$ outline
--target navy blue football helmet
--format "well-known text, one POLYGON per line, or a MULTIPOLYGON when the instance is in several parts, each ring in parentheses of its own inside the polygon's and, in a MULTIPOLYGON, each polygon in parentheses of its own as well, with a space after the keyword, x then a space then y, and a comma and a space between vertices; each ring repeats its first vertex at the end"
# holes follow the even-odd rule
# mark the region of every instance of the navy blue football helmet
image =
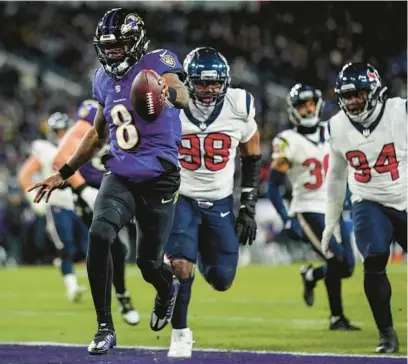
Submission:
POLYGON ((373 66, 368 63, 360 62, 346 64, 340 72, 337 78, 335 88, 335 92, 338 98, 338 104, 352 122, 364 122, 373 112, 378 102, 382 102, 382 96, 386 89, 382 87, 381 79, 378 72, 373 66))
POLYGON ((54 113, 50 115, 47 121, 47 139, 53 143, 57 145, 61 137, 58 132, 61 130, 67 131, 73 124, 73 120, 65 113, 58 112, 54 112, 54 113))
POLYGON ((324 107, 324 102, 321 91, 311 86, 298 83, 294 86, 292 88, 286 98, 288 116, 290 121, 297 126, 301 126, 309 128, 314 127, 319 123, 324 107), (299 112, 298 107, 303 104, 309 100, 313 100, 315 103, 315 109, 313 113, 302 116, 299 112))
POLYGON ((210 47, 199 47, 190 52, 186 57, 183 64, 185 70, 187 74, 187 78, 186 82, 192 99, 201 105, 208 106, 213 106, 222 102, 230 83, 230 69, 227 61, 221 53, 210 47), (207 91, 201 91, 200 89, 206 88, 209 84, 220 83, 220 88, 219 92, 207 91))
POLYGON ((127 72, 147 51, 149 41, 146 34, 146 29, 143 20, 134 12, 120 8, 117 8, 107 11, 98 23, 93 41, 94 46, 99 60, 107 73, 116 79, 123 77, 127 72))

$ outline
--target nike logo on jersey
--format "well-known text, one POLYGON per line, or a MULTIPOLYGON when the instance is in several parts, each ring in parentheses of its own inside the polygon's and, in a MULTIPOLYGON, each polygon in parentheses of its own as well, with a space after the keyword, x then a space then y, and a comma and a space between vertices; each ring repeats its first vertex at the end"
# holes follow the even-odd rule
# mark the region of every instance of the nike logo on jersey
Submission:
POLYGON ((230 213, 230 211, 224 213, 222 212, 220 213, 221 217, 225 217, 229 215, 230 213))
POLYGON ((172 201, 174 199, 172 198, 168 200, 165 200, 164 197, 161 201, 162 204, 166 204, 172 201))

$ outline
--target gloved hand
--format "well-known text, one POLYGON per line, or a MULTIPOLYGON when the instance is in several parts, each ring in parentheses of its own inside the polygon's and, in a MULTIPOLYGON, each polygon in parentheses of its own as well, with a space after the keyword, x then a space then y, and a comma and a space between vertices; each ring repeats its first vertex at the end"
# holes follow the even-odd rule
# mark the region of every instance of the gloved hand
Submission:
POLYGON ((303 232, 299 222, 296 218, 290 217, 285 223, 284 228, 285 229, 283 229, 288 237, 295 240, 303 239, 303 232))
POLYGON ((250 246, 256 238, 257 229, 257 225, 255 219, 255 207, 257 199, 256 190, 249 192, 242 192, 241 197, 241 204, 238 216, 236 222, 236 232, 240 244, 245 245, 248 243, 250 246))
POLYGON ((321 245, 323 253, 328 259, 332 257, 333 257, 333 253, 330 251, 329 246, 330 241, 332 236, 335 238, 337 243, 340 244, 342 243, 340 227, 341 226, 337 223, 338 224, 330 225, 326 226, 323 232, 321 241, 321 245))

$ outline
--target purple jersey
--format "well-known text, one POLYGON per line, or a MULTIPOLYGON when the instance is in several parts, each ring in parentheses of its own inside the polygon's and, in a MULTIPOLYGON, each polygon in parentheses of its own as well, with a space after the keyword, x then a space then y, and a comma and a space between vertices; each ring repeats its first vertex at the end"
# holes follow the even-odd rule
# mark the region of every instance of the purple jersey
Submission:
MULTIPOLYGON (((95 188, 99 188, 100 186, 105 169, 101 161, 101 156, 107 152, 107 148, 102 148, 102 150, 89 162, 82 166, 79 170, 81 174, 85 180, 87 184, 95 188)), ((91 125, 93 125, 94 119, 96 113, 98 102, 94 100, 86 100, 81 103, 78 109, 77 114, 77 121, 82 120, 87 122, 91 125)))
POLYGON ((119 82, 107 75, 101 66, 96 72, 93 83, 93 91, 94 97, 100 104, 104 105, 104 115, 109 125, 111 143, 110 144, 110 153, 112 157, 107 162, 107 168, 114 174, 123 176, 135 182, 141 182, 158 176, 166 171, 158 160, 161 158, 166 159, 178 167, 178 146, 181 141, 181 131, 180 110, 166 106, 160 116, 153 122, 144 121, 133 109, 130 102, 130 90, 132 82, 140 71, 146 69, 153 69, 160 75, 167 73, 176 73, 184 77, 185 73, 176 55, 167 50, 161 49, 149 53, 142 57, 119 82))

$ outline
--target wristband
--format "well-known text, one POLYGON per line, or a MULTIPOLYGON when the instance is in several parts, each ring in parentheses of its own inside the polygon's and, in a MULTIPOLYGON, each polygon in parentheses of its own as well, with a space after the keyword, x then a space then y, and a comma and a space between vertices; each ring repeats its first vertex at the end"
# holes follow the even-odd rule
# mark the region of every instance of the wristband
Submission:
POLYGON ((58 171, 63 179, 65 180, 72 176, 75 172, 75 170, 66 163, 58 170, 58 171))
POLYGON ((177 97, 177 91, 176 89, 172 87, 168 87, 168 91, 169 95, 168 100, 173 106, 175 104, 177 97))

